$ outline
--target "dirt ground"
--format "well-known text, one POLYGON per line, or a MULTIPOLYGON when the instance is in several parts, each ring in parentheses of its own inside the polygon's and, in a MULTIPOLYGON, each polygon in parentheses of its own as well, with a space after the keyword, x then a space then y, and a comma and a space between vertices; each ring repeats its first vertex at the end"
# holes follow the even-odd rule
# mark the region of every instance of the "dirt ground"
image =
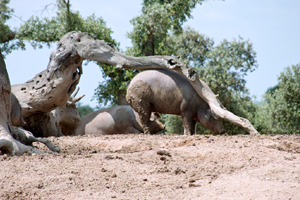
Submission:
MULTIPOLYGON (((267 136, 263 135, 254 137, 242 135, 232 136, 222 136, 202 135, 190 136, 168 135, 115 135, 113 136, 84 136, 49 138, 53 143, 61 148, 61 153, 50 154, 28 155, 13 157, 5 155, 0 155, 0 199, 64 199, 68 200, 81 199, 230 199, 300 199, 300 135, 282 136, 283 135, 267 136)), ((42 144, 34 143, 40 150, 47 150, 42 144)))

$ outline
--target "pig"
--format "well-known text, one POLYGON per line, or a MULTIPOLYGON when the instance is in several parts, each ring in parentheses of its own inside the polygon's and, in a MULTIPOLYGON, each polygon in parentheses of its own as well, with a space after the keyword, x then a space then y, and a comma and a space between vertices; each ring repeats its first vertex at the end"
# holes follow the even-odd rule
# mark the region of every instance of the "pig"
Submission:
MULTIPOLYGON (((140 122, 139 115, 128 105, 122 105, 120 106, 116 106, 96 111, 89 114, 82 118, 76 130, 75 135, 85 135, 83 134, 92 135, 100 135, 107 134, 105 135, 120 134, 143 133, 143 129, 140 122)), ((151 131, 151 133, 157 133, 163 131, 166 127, 160 122, 159 122, 155 116, 160 117, 158 113, 152 113, 152 116, 147 125, 151 131)))
POLYGON ((13 126, 24 127, 26 123, 25 122, 21 114, 21 109, 22 109, 20 104, 18 100, 14 94, 12 92, 10 96, 11 98, 11 110, 10 112, 11 122, 13 126))
POLYGON ((76 129, 80 122, 81 118, 78 112, 78 108, 76 104, 78 102, 86 95, 84 94, 75 98, 79 90, 79 88, 78 87, 75 93, 75 94, 71 96, 64 106, 58 107, 54 109, 56 110, 51 111, 52 114, 56 119, 60 127, 62 135, 68 136, 74 134, 76 129))
POLYGON ((140 116, 142 126, 145 134, 150 134, 151 132, 147 124, 151 112, 157 112, 165 114, 171 114, 180 115, 182 118, 184 129, 184 135, 193 135, 196 131, 196 122, 198 122, 208 129, 216 133, 224 133, 224 127, 221 119, 219 118, 215 119, 212 115, 209 105, 202 99, 194 89, 186 77, 174 71, 166 69, 158 69, 156 70, 148 70, 141 72, 134 77, 128 86, 127 90, 126 99, 128 103, 140 116))

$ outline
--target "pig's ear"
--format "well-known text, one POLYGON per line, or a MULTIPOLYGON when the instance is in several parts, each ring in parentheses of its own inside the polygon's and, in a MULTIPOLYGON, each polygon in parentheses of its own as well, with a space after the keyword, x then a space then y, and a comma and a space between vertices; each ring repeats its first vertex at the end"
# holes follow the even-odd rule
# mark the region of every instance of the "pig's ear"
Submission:
POLYGON ((205 111, 204 117, 207 119, 205 120, 209 120, 211 116, 211 110, 209 108, 206 113, 205 111))
POLYGON ((208 109, 208 111, 209 115, 208 120, 211 115, 214 119, 218 120, 216 119, 219 119, 218 116, 215 115, 211 110, 212 109, 208 109))
POLYGON ((157 118, 161 118, 160 114, 158 112, 154 112, 154 114, 157 118))
POLYGON ((152 112, 150 117, 150 121, 154 121, 155 119, 155 117, 160 118, 162 117, 158 114, 160 113, 154 112, 152 112))

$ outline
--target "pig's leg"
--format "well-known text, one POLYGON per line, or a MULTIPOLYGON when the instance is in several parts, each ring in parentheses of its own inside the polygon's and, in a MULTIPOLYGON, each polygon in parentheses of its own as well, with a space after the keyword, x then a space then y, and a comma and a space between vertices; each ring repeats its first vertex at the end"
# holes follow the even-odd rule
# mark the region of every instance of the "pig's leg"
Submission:
POLYGON ((150 118, 150 112, 146 113, 148 112, 141 112, 143 113, 139 113, 139 115, 142 127, 144 131, 144 134, 150 134, 150 130, 148 124, 148 122, 150 118))
POLYGON ((137 106, 138 110, 137 110, 140 120, 142 128, 143 128, 144 134, 150 134, 150 130, 148 124, 149 119, 150 121, 150 113, 151 115, 150 108, 150 103, 143 99, 140 101, 139 102, 139 106, 137 106))
POLYGON ((184 129, 184 135, 194 135, 196 131, 196 121, 194 121, 191 117, 183 116, 182 118, 184 129))

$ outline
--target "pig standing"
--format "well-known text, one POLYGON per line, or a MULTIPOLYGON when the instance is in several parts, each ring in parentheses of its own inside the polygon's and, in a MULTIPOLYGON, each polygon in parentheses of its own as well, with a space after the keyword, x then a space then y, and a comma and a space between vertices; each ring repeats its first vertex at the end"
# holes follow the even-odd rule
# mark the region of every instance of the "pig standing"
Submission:
MULTIPOLYGON (((94 134, 92 135, 110 134, 108 135, 115 134, 143 133, 143 129, 140 122, 139 115, 128 105, 123 105, 121 106, 117 106, 104 109, 93 112, 89 114, 82 118, 76 130, 75 135, 94 134)), ((153 117, 147 124, 151 131, 151 133, 156 133, 161 131, 165 128, 163 124, 156 119, 154 115, 153 117)), ((159 116, 158 114, 154 113, 159 116)))
POLYGON ((147 124, 151 112, 157 112, 167 114, 172 114, 179 115, 182 117, 184 128, 184 134, 187 135, 195 134, 196 128, 196 122, 201 123, 206 128, 217 133, 224 133, 224 128, 222 123, 222 119, 216 119, 211 116, 211 111, 209 105, 199 96, 185 76, 171 70, 165 69, 160 69, 156 70, 150 70, 144 71, 135 76, 128 86, 126 98, 127 101, 135 111, 139 113, 144 133, 149 134, 151 131, 147 124))

